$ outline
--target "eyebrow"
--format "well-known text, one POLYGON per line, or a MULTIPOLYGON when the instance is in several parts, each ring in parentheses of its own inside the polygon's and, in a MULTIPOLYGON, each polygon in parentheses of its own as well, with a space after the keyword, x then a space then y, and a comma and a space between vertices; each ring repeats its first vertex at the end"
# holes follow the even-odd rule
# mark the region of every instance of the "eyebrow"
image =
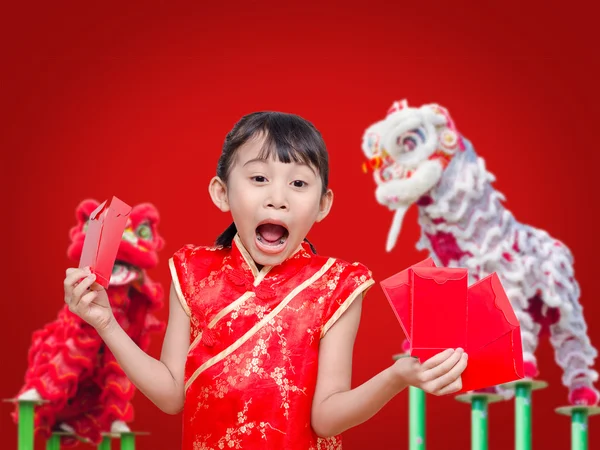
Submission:
POLYGON ((253 158, 244 163, 242 167, 255 163, 261 163, 266 164, 266 160, 262 158, 253 158))
MULTIPOLYGON (((242 167, 246 167, 246 166, 254 163, 258 163, 267 164, 266 159, 262 158, 254 158, 245 162, 242 167)), ((298 162, 292 161, 294 163, 300 166, 304 166, 309 168, 313 173, 316 177, 317 174, 313 167, 310 165, 306 163, 302 162, 298 162)))

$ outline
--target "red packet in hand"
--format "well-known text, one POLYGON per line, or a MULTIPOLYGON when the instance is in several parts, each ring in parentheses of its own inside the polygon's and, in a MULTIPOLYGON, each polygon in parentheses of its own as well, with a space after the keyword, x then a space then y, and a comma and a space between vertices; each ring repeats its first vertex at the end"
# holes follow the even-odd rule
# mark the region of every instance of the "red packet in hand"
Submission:
POLYGON ((467 338, 467 304, 468 270, 458 268, 414 267, 409 269, 411 286, 412 312, 412 333, 410 337, 411 349, 411 355, 418 357, 423 362, 438 353, 448 348, 462 348, 466 350, 467 338))
POLYGON ((409 269, 416 267, 436 267, 432 258, 428 258, 405 270, 382 281, 380 284, 386 297, 402 328, 407 339, 410 341, 411 337, 412 310, 410 288, 409 269))
POLYGON ((515 381, 524 377, 523 356, 520 325, 508 298, 496 273, 493 273, 470 286, 468 293, 468 302, 469 314, 467 350, 469 357, 468 366, 462 376, 463 392, 515 381))
POLYGON ((432 261, 427 260, 381 282, 382 287, 411 345, 411 356, 417 356, 422 363, 444 349, 461 347, 469 354, 467 369, 462 374, 463 392, 489 387, 523 378, 523 355, 519 323, 497 275, 494 273, 467 288, 468 276, 466 269, 435 268, 423 263, 432 261))
POLYGON ((93 211, 90 217, 82 250, 79 267, 82 268, 88 266, 96 276, 96 282, 106 289, 108 285, 124 230, 132 208, 114 196, 113 198, 104 202, 93 211))

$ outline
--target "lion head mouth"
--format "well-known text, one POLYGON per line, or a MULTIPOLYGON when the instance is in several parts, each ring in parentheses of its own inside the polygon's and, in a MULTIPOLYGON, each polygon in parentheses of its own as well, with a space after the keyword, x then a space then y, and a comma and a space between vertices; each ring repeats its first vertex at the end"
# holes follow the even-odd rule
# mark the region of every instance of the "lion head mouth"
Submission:
POLYGON ((143 275, 140 269, 133 265, 123 261, 117 260, 113 268, 110 279, 109 284, 112 286, 119 286, 128 284, 136 280, 141 278, 143 275))

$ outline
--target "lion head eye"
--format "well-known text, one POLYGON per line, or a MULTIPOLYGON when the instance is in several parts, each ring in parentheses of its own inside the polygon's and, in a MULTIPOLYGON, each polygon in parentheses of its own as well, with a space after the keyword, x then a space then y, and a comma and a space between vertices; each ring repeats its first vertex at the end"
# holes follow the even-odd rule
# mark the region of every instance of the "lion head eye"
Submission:
POLYGON ((153 236, 151 227, 146 223, 142 223, 144 224, 139 225, 136 230, 135 232, 137 236, 141 239, 146 240, 151 240, 153 236))
POLYGON ((402 138, 401 142, 398 142, 398 146, 402 148, 404 152, 408 152, 412 151, 416 148, 418 144, 416 140, 413 137, 410 136, 402 138))
POLYGON ((401 153, 408 153, 414 151, 417 147, 425 142, 425 134, 422 129, 418 128, 420 129, 411 130, 407 132, 403 133, 397 138, 396 143, 401 153))

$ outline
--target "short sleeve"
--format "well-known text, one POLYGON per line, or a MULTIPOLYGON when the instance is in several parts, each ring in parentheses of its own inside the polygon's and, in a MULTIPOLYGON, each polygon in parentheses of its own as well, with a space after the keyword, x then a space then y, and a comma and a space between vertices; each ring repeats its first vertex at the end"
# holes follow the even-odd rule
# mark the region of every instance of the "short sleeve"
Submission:
POLYGON ((332 292, 332 296, 326 306, 323 317, 322 325, 321 339, 327 332, 359 296, 364 297, 369 289, 375 282, 370 271, 367 267, 359 263, 350 264, 346 263, 346 267, 343 268, 337 288, 332 292))
POLYGON ((183 289, 186 287, 190 274, 190 262, 192 258, 194 247, 191 245, 187 245, 176 251, 169 261, 169 266, 173 285, 182 307, 189 317, 191 314, 189 304, 183 289))

